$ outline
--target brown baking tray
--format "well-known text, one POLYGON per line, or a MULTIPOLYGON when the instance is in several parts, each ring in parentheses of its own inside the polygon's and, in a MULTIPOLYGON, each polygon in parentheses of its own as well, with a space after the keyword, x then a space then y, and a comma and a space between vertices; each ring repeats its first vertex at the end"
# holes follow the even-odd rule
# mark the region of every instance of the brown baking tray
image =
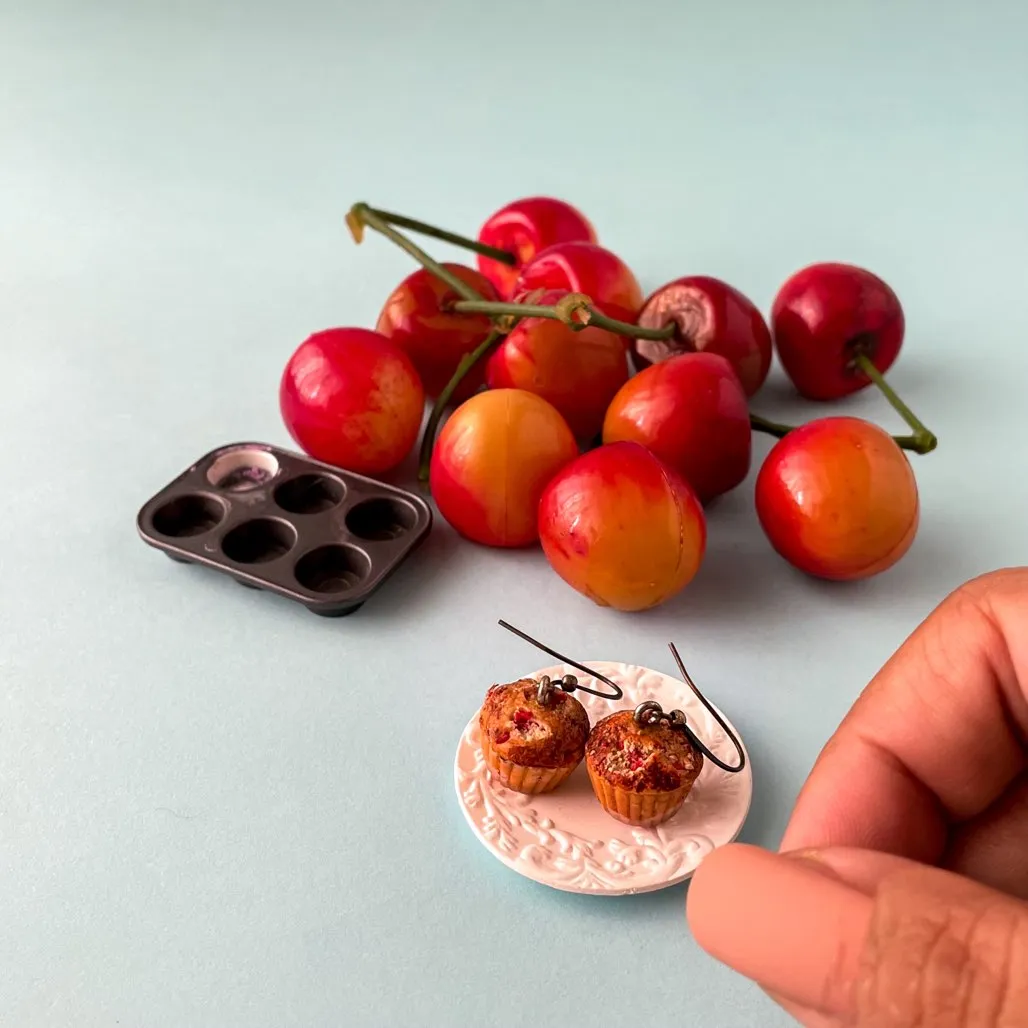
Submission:
POLYGON ((143 540, 175 560, 200 564, 229 575, 245 585, 266 590, 296 601, 320 616, 343 616, 359 608, 430 533, 433 518, 430 505, 418 495, 265 443, 245 442, 222 446, 206 454, 147 501, 137 514, 137 528, 143 540))

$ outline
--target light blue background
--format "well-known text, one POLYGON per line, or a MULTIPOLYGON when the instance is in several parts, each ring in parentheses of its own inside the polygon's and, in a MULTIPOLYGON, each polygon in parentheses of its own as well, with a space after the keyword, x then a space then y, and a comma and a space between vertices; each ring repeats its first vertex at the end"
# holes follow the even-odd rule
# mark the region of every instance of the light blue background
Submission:
MULTIPOLYGON (((756 988, 710 961, 691 939, 683 915, 684 888, 618 901, 560 895, 508 872, 471 838, 452 795, 452 755, 485 687, 547 662, 494 624, 502 616, 584 659, 612 658, 670 668, 666 641, 676 639, 699 681, 746 735, 757 779, 746 840, 774 847, 811 761, 866 680, 944 593, 973 574, 1026 559, 1025 343, 1028 338, 1028 15, 1023 4, 586 2, 108 3, 4 1, 0 5, 0 477, 4 490, 0 587, 0 1024, 16 1026, 331 1026, 633 1024, 772 1028, 789 1022, 756 988), (414 266, 385 240, 349 241, 342 214, 359 199, 473 233, 486 215, 513 197, 542 192, 572 199, 650 288, 683 273, 710 273, 734 282, 766 310, 781 280, 814 259, 865 263, 895 286, 908 311, 908 342, 891 380, 941 439, 937 453, 915 460, 924 520, 913 551, 891 574, 837 588, 801 578, 774 556, 755 523, 751 480, 711 512, 709 559, 681 599, 642 617, 603 612, 564 586, 536 552, 509 555, 460 544, 442 523, 419 558, 357 616, 337 623, 166 560, 136 540, 133 516, 148 496, 208 448, 244 437, 289 444, 277 411, 277 378, 292 349, 314 329, 373 322, 385 295, 414 266)), ((777 371, 755 407, 772 418, 822 414, 792 400, 777 371)), ((839 407, 902 430, 883 400, 869 392, 839 407)))

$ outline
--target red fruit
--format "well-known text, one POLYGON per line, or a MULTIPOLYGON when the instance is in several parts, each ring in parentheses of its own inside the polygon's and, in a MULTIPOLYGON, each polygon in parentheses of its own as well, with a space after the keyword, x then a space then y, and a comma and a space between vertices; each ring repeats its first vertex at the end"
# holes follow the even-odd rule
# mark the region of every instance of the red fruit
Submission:
POLYGON ((760 311, 745 295, 721 280, 706 276, 688 276, 670 282, 655 291, 647 298, 637 319, 639 325, 646 328, 661 328, 669 324, 676 325, 676 335, 665 341, 633 340, 633 362, 639 370, 682 352, 696 351, 721 355, 731 362, 747 396, 754 396, 767 378, 772 359, 771 333, 760 311))
POLYGON ((590 242, 567 242, 554 245, 541 252, 523 267, 514 290, 514 295, 540 289, 582 293, 588 296, 600 312, 618 320, 634 323, 643 301, 643 295, 635 275, 619 257, 607 249, 590 242))
POLYGON ((741 484, 750 470, 752 439, 747 398, 729 361, 714 353, 683 353, 646 368, 627 382, 610 403, 603 426, 603 443, 630 441, 640 443, 685 477, 703 504, 741 484))
MULTIPOLYGON (((486 370, 486 383, 490 389, 509 387, 525 389, 543 397, 559 411, 579 440, 592 440, 600 432, 608 405, 619 389, 629 379, 629 368, 621 336, 592 326, 576 331, 556 320, 534 317, 521 319, 490 357, 486 370)), ((564 294, 553 290, 535 300, 541 305, 555 305, 564 294)))
POLYGON ((884 374, 899 355, 905 331, 904 315, 898 297, 884 281, 865 269, 841 263, 819 263, 799 271, 784 283, 773 302, 771 325, 774 342, 782 367, 800 394, 809 399, 823 401, 837 399, 867 387, 871 380, 854 365, 854 356, 861 351, 884 374))
MULTIPOLYGON (((462 358, 477 347, 491 331, 491 320, 488 316, 447 313, 443 306, 461 298, 442 281, 426 269, 420 268, 402 281, 387 299, 379 316, 376 329, 407 352, 420 376, 427 396, 435 398, 450 380, 462 358)), ((456 263, 444 263, 444 267, 488 300, 499 300, 498 295, 489 281, 474 269, 456 263)), ((455 404, 463 401, 483 386, 483 371, 479 364, 463 378, 453 397, 455 404)))
POLYGON ((478 241, 514 254, 518 263, 513 267, 480 255, 476 258, 479 269, 494 285, 503 299, 511 298, 520 268, 533 259, 537 253, 556 243, 575 241, 596 242, 596 234, 594 228, 583 214, 566 202, 549 197, 533 197, 514 201, 493 214, 480 229, 478 241))
POLYGON ((280 408, 287 430, 299 446, 314 458, 357 473, 376 475, 393 469, 407 456, 417 439, 424 411, 424 390, 416 369, 406 353, 380 333, 360 328, 334 328, 310 335, 296 350, 286 366, 280 384, 280 408))
POLYGON ((759 521, 772 546, 783 558, 808 575, 835 580, 867 578, 890 568, 904 556, 914 540, 919 522, 919 497, 915 478, 906 455, 886 431, 864 420, 851 417, 827 417, 792 430, 772 448, 760 470, 756 484, 756 507, 759 521))
POLYGON ((654 607, 679 593, 692 579, 702 563, 706 544, 706 524, 702 506, 687 481, 643 446, 630 442, 617 442, 589 451, 559 471, 547 485, 539 505, 539 534, 545 556, 561 578, 597 604, 625 611, 639 611, 654 607))
POLYGON ((498 389, 481 392, 457 408, 445 424, 436 441, 430 465, 430 488, 441 515, 463 536, 481 544, 498 547, 521 547, 537 541, 538 535, 537 513, 540 495, 551 477, 579 453, 572 431, 554 407, 535 394, 517 389, 498 389))

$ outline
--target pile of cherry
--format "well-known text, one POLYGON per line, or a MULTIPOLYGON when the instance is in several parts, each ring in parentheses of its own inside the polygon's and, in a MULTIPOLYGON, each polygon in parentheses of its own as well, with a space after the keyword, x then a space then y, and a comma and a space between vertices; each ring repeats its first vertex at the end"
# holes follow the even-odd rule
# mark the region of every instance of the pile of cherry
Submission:
POLYGON ((757 473, 755 499, 758 521, 775 551, 809 575, 838 580, 864 578, 892 567, 910 548, 919 524, 918 486, 904 450, 927 454, 937 441, 883 379, 904 341, 904 314, 893 289, 867 270, 839 263, 812 264, 786 280, 774 300, 769 324, 745 294, 707 275, 678 278, 646 296, 623 259, 599 245, 590 220, 563 200, 538 197, 515 201, 488 218, 475 240, 358 203, 346 218, 357 242, 369 228, 394 241, 422 265, 386 299, 375 329, 335 328, 313 334, 292 355, 280 384, 280 410, 292 438, 313 458, 372 477, 396 469, 419 441, 427 398, 435 401, 421 439, 420 480, 428 484, 441 515, 466 539, 497 548, 540 544, 547 561, 568 584, 597 603, 623 610, 647 610, 680 592, 699 571, 707 546, 706 511, 711 501, 742 484, 751 469, 753 430, 779 437, 757 473), (895 437, 860 417, 824 416, 796 428, 769 422, 749 410, 771 367, 773 352, 800 395, 815 402, 838 400, 874 383, 908 424, 912 434, 895 437), (477 267, 435 261, 402 230, 445 240, 476 253, 477 267))

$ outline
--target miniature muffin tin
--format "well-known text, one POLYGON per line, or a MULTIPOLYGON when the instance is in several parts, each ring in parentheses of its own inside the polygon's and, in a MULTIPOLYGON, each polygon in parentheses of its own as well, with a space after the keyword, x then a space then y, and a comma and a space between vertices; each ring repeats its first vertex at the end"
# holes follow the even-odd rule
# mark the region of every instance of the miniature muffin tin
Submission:
POLYGON ((416 494, 262 443, 237 443, 210 451, 145 503, 136 516, 141 539, 176 560, 201 564, 232 576, 242 584, 280 594, 323 616, 342 616, 358 609, 425 538, 432 526, 431 506, 416 494))

